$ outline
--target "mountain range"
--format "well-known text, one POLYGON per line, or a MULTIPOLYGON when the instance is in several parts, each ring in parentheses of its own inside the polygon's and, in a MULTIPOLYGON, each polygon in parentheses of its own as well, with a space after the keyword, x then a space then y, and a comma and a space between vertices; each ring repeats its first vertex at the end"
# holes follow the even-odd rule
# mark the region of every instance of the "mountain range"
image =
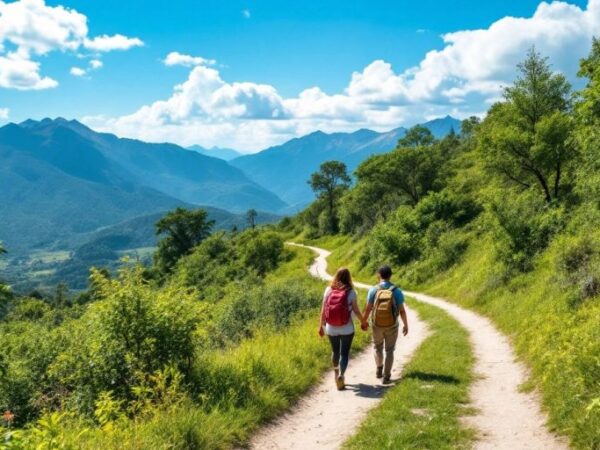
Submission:
MULTIPOLYGON (((234 159, 230 163, 244 171, 249 177, 262 186, 278 194, 289 206, 287 211, 296 212, 312 201, 314 197, 307 182, 311 174, 316 171, 321 163, 327 160, 339 160, 345 163, 350 171, 354 170, 361 162, 373 154, 386 152, 394 148, 398 140, 406 134, 406 128, 401 127, 390 131, 381 133, 366 129, 361 129, 352 133, 336 133, 328 134, 318 131, 302 137, 291 140, 281 145, 275 146, 254 154, 244 156, 234 159)), ((460 121, 449 116, 423 123, 435 137, 440 138, 453 131, 460 132, 460 121)))
POLYGON ((118 138, 112 134, 97 133, 76 121, 45 119, 41 121, 28 120, 20 124, 8 124, 0 129, 0 216, 9 219, 0 221, 0 236, 12 250, 42 246, 61 237, 90 231, 141 215, 170 209, 176 206, 205 205, 240 212, 252 208, 275 211, 286 205, 282 200, 246 177, 243 172, 222 160, 201 155, 172 144, 150 144, 135 140, 118 138))
MULTIPOLYGON (((234 156, 235 150, 215 148, 208 150, 197 147, 188 149, 169 143, 153 144, 94 131, 77 121, 58 118, 11 123, 0 128, 0 239, 9 251, 12 260, 27 259, 29 254, 67 250, 78 254, 78 246, 89 249, 99 243, 116 242, 126 246, 155 245, 152 222, 166 211, 178 207, 211 207, 239 213, 251 208, 279 214, 296 212, 315 198, 306 181, 322 162, 333 159, 343 161, 351 171, 371 154, 390 151, 407 131, 403 127, 382 133, 365 129, 349 133, 325 133, 318 131, 251 155, 239 156, 229 161, 222 159, 234 156), (123 235, 110 229, 116 224, 131 231, 123 235), (220 157, 207 156, 203 152, 220 157)), ((424 123, 438 138, 460 128, 460 121, 449 117, 424 123)), ((223 211, 218 215, 220 222, 239 225, 243 218, 223 211)), ((275 221, 278 215, 266 215, 264 221, 275 221)), ((120 252, 122 248, 110 248, 110 252, 120 252)))

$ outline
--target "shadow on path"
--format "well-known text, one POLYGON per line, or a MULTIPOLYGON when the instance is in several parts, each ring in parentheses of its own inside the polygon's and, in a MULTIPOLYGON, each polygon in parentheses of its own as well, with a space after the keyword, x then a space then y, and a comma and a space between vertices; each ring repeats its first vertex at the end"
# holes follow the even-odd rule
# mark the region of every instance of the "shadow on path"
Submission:
POLYGON ((355 384, 346 384, 346 390, 354 392, 357 396, 369 398, 378 398, 382 397, 387 389, 393 387, 393 384, 387 385, 373 385, 362 383, 355 384))
POLYGON ((460 380, 453 376, 438 374, 429 373, 418 371, 412 371, 407 373, 402 377, 405 379, 415 379, 423 381, 432 382, 438 382, 450 384, 459 384, 460 380))

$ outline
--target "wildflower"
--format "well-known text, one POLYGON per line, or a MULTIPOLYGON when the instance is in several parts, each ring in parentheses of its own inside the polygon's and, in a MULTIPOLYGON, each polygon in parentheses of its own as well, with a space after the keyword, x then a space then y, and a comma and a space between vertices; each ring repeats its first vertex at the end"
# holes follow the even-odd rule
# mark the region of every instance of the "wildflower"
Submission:
POLYGON ((2 420, 8 424, 10 425, 14 420, 14 415, 10 410, 6 410, 3 414, 2 416, 2 420))

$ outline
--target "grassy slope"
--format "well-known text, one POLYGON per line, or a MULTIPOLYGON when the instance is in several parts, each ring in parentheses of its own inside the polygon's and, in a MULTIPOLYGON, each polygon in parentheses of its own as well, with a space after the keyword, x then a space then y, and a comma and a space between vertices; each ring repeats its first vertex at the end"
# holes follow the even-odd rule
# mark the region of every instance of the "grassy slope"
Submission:
POLYGON ((600 302, 589 301, 578 307, 569 306, 568 295, 556 280, 555 262, 557 247, 551 248, 542 256, 533 272, 515 277, 505 284, 498 279, 500 271, 490 252, 492 242, 484 241, 471 246, 462 263, 448 273, 433 280, 422 288, 428 292, 443 295, 466 306, 480 311, 493 319, 500 329, 512 338, 519 355, 525 359, 532 370, 530 385, 539 387, 542 391, 545 407, 549 413, 551 426, 559 432, 569 436, 574 447, 584 449, 599 449, 600 443, 600 302))
MULTIPOLYGON (((526 361, 531 370, 530 387, 538 387, 542 393, 544 406, 549 414, 551 427, 560 433, 568 436, 575 448, 600 450, 600 302, 590 300, 577 307, 570 306, 567 294, 556 279, 556 263, 559 244, 555 243, 541 256, 532 272, 516 276, 507 281, 503 279, 503 270, 494 259, 494 244, 488 237, 476 238, 471 235, 469 248, 460 263, 447 272, 437 275, 421 286, 410 285, 399 281, 399 285, 441 296, 482 313, 492 319, 502 331, 511 338, 520 357, 526 361)), ((330 259, 333 265, 348 265, 363 280, 369 271, 360 268, 358 260, 364 241, 355 242, 351 237, 322 238, 311 242, 334 251, 330 259)))
MULTIPOLYGON (((125 420, 106 429, 92 428, 85 424, 64 418, 53 428, 48 429, 48 433, 58 433, 60 442, 70 442, 78 448, 89 449, 101 448, 106 449, 197 449, 202 448, 213 449, 230 448, 237 445, 243 445, 261 424, 284 411, 320 379, 321 373, 329 367, 329 345, 325 339, 319 339, 316 334, 318 311, 313 311, 302 317, 284 333, 264 332, 232 349, 204 354, 198 370, 199 379, 214 380, 204 387, 202 396, 211 396, 211 404, 219 403, 216 407, 202 408, 202 397, 195 399, 186 399, 149 417, 133 420, 125 420), (81 429, 87 430, 80 436, 81 429)), ((293 248, 294 258, 269 275, 268 279, 296 276, 308 277, 306 266, 313 258, 313 253, 309 250, 293 248)), ((358 333, 353 346, 355 351, 363 348, 369 340, 368 333, 358 333)), ((313 279, 316 286, 323 287, 324 283, 313 279)))
POLYGON ((419 348, 405 369, 402 382, 388 392, 381 404, 370 412, 368 417, 355 435, 345 443, 344 448, 351 449, 377 448, 410 449, 446 449, 469 448, 475 433, 461 425, 460 418, 468 412, 464 407, 468 401, 468 388, 472 378, 473 355, 470 346, 467 332, 453 319, 437 308, 416 302, 411 304, 428 323, 433 333, 419 348))

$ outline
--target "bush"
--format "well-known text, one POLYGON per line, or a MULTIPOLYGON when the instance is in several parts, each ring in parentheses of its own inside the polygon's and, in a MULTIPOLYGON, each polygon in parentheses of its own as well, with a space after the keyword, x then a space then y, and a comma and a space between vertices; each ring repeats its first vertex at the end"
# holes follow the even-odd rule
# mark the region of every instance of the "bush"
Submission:
MULTIPOLYGON (((565 227, 565 209, 561 206, 547 203, 534 192, 527 191, 520 194, 512 194, 512 201, 508 202, 498 196, 491 205, 492 225, 495 229, 498 255, 500 259, 508 268, 523 272, 530 271, 533 267, 534 257, 547 247, 552 237, 565 227)), ((503 196, 507 194, 503 192, 503 196)))
POLYGON ((558 281, 564 289, 570 292, 570 300, 571 306, 576 306, 586 299, 594 297, 600 294, 600 242, 597 235, 591 233, 579 234, 581 235, 563 237, 557 241, 558 251, 559 252, 556 263, 558 281))
POLYGON ((263 330, 270 329, 279 331, 288 327, 294 319, 302 312, 312 310, 320 305, 321 297, 320 292, 301 280, 292 279, 280 281, 258 286, 248 290, 241 290, 216 319, 215 328, 215 338, 220 345, 238 342, 245 338, 251 337, 257 329, 263 330))

